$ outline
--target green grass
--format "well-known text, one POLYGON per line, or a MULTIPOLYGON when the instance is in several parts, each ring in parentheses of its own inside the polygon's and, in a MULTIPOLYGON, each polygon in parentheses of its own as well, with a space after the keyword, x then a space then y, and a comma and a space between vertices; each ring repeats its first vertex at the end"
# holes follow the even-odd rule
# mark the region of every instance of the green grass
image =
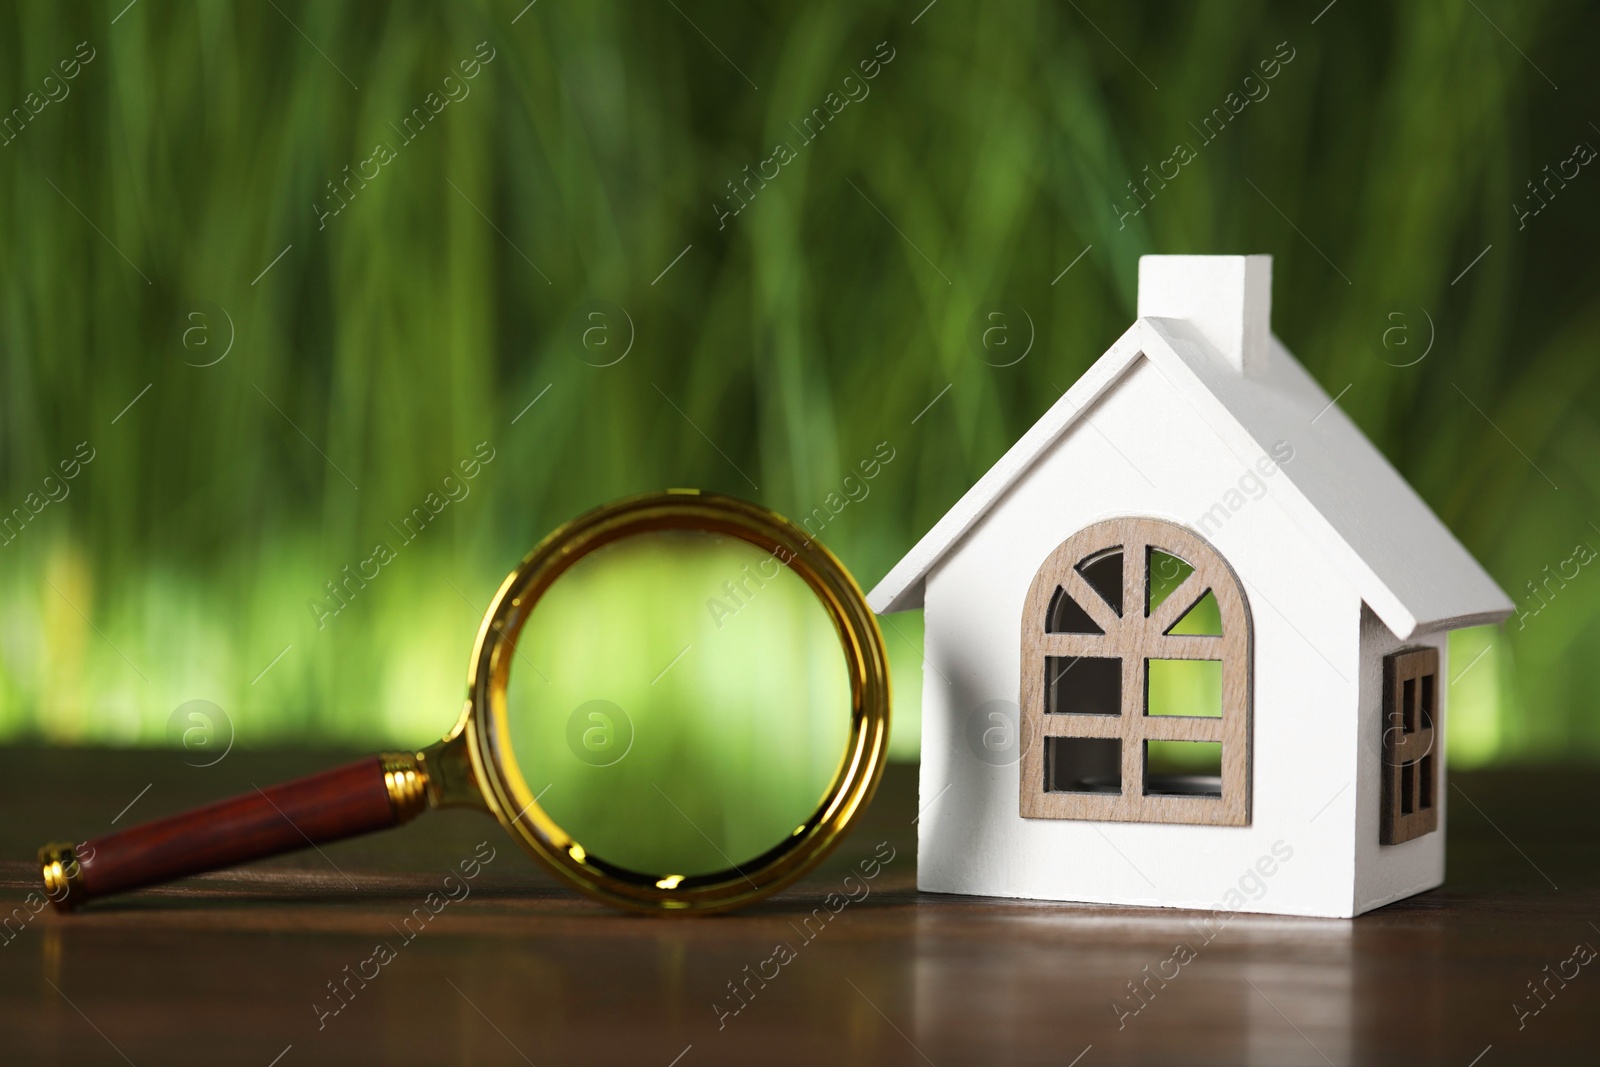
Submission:
MULTIPOLYGON (((10 5, 0 15, 0 109, 20 105, 85 40, 96 56, 0 150, 0 506, 16 509, 86 440, 96 457, 0 551, 0 738, 161 744, 176 706, 203 697, 228 710, 242 743, 426 743, 454 718, 476 622, 501 577, 536 539, 581 510, 631 492, 685 484, 744 495, 797 517, 854 495, 820 533, 866 585, 878 578, 1127 326, 1140 253, 1264 251, 1275 257, 1275 329, 1398 467, 1530 614, 1501 633, 1454 637, 1453 672, 1489 649, 1452 688, 1451 757, 1462 763, 1599 758, 1600 580, 1586 566, 1539 602, 1527 586, 1599 538, 1600 453, 1595 175, 1586 170, 1521 230, 1511 202, 1579 140, 1600 143, 1584 109, 1596 15, 1577 2, 1482 5, 1504 36, 1470 5, 1340 3, 1311 25, 1317 4, 1079 5, 1036 3, 919 5, 537 4, 308 4, 145 3, 123 6, 10 5), (1124 226, 1126 183, 1170 153, 1282 41, 1295 52, 1270 87, 1124 226), (1038 334, 1030 356, 1005 368, 979 358, 980 316, 997 305, 1027 308, 1038 334), (496 456, 411 544, 393 531, 482 441, 496 456), (887 40, 893 60, 807 145, 792 130, 887 40), (494 58, 409 143, 394 129, 486 40, 494 58), (309 601, 387 540, 396 558, 321 627, 309 601), (719 230, 728 185, 782 141, 795 156, 719 230), (328 186, 384 142, 395 155, 330 219, 328 186), (595 300, 613 305, 606 338, 630 352, 581 343, 595 300)), ((920 622, 899 617, 884 629, 896 670, 896 755, 916 754, 920 622)))

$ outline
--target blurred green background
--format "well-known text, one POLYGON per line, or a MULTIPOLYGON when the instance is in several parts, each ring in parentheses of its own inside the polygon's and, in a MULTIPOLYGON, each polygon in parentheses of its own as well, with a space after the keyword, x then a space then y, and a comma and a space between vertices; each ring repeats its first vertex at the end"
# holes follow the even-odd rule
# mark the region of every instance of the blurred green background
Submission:
MULTIPOLYGON (((58 743, 173 744, 173 709, 202 698, 226 710, 241 743, 423 744, 454 718, 476 623, 505 571, 564 519, 614 497, 679 484, 733 492, 798 517, 848 498, 817 532, 870 587, 1131 321, 1140 253, 1269 252, 1275 256, 1274 330, 1364 428, 1524 609, 1504 629, 1457 636, 1451 758, 1460 764, 1599 759, 1600 575, 1540 585, 1584 544, 1600 546, 1600 319, 1595 168, 1546 186, 1536 215, 1528 184, 1599 140, 1592 53, 1600 11, 1569 2, 1070 4, 960 0, 766 6, 696 0, 656 3, 110 3, 4 5, 0 21, 0 318, 0 508, 14 517, 0 548, 0 738, 58 743), (976 342, 982 314, 1025 307, 1038 330, 1032 354, 1007 367, 976 342), (1136 215, 1127 185, 1183 141, 1198 155, 1136 215), (1233 92, 1258 94, 1209 144, 1194 129, 1233 92), (378 576, 335 600, 346 567, 378 576), (1292 54, 1261 92, 1259 62, 1292 54)), ((921 625, 911 614, 884 626, 896 673, 895 755, 916 756, 921 625)))

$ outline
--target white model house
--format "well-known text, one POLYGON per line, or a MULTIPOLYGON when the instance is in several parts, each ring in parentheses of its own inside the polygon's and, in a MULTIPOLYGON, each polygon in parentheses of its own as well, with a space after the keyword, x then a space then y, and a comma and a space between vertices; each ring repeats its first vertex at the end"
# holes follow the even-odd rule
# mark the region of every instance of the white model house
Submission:
POLYGON ((1507 596, 1270 330, 1270 256, 1144 256, 1139 265, 1138 319, 880 583, 868 598, 878 613, 925 609, 918 882, 923 891, 1348 918, 1444 881, 1448 630, 1503 620, 1513 609, 1507 596))

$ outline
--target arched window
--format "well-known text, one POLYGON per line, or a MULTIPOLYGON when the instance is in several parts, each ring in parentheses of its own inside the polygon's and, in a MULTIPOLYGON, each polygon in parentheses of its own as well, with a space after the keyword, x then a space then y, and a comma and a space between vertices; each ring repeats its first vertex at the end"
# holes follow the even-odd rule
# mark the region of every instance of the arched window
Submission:
POLYGON ((1034 576, 1022 613, 1022 736, 1037 738, 1020 761, 1020 809, 1022 817, 1231 825, 1250 824, 1251 676, 1251 618, 1241 583, 1221 555, 1199 536, 1175 524, 1147 517, 1097 522, 1069 538, 1052 552, 1034 576))

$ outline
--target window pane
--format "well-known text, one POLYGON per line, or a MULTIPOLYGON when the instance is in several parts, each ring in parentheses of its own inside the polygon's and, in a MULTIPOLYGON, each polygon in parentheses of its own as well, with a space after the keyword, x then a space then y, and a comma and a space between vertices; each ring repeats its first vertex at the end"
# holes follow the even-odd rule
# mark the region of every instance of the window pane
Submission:
POLYGON ((1146 715, 1158 716, 1220 717, 1222 713, 1222 660, 1182 660, 1148 659, 1146 663, 1146 715))
POLYGON ((1120 547, 1101 552, 1077 564, 1076 569, 1086 581, 1112 608, 1120 617, 1123 612, 1123 554, 1120 547))
POLYGON ((1221 742, 1147 741, 1145 745, 1145 771, 1144 792, 1149 795, 1221 796, 1221 742))
POLYGON ((1083 608, 1062 588, 1058 586, 1053 597, 1047 616, 1046 633, 1102 635, 1104 631, 1097 625, 1083 608))
POLYGON ((1121 739, 1049 737, 1045 739, 1044 762, 1046 792, 1121 793, 1121 739))
POLYGON ((1194 567, 1178 557, 1155 548, 1147 548, 1147 593, 1146 616, 1151 615, 1179 585, 1193 573, 1194 567))
POLYGON ((1046 656, 1045 661, 1045 712, 1053 714, 1084 714, 1117 715, 1121 713, 1121 659, 1106 657, 1064 657, 1046 656))
POLYGON ((1213 592, 1209 590, 1191 607, 1165 632, 1176 635, 1222 636, 1223 631, 1220 608, 1213 592))

